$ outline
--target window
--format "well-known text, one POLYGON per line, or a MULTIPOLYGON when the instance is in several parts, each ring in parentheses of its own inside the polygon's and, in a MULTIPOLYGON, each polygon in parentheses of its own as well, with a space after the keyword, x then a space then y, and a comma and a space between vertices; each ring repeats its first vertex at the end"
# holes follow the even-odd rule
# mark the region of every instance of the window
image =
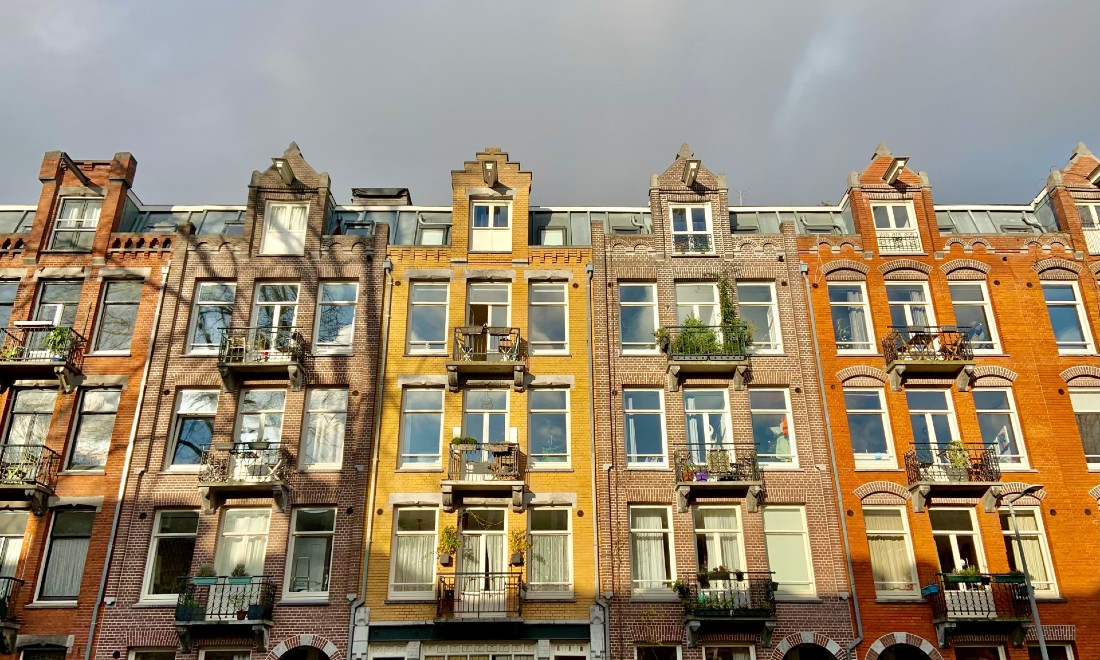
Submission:
POLYGON ((1006 389, 990 389, 980 388, 972 390, 973 398, 983 442, 994 447, 1002 467, 1015 468, 1026 467, 1026 458, 1020 438, 1020 427, 1010 390, 1006 389))
POLYGON ((232 650, 228 649, 200 649, 200 660, 250 660, 251 654, 251 649, 232 650))
POLYGON ((857 468, 869 468, 889 469, 897 466, 893 455, 892 439, 883 389, 845 389, 844 394, 850 437, 857 468))
POLYGON ((749 400, 754 442, 759 462, 766 464, 785 463, 791 465, 797 465, 788 389, 754 389, 749 391, 749 400))
POLYGON ((352 352, 357 294, 357 284, 353 282, 330 282, 321 284, 317 311, 315 352, 331 354, 352 352))
POLYGON ((753 648, 745 646, 707 646, 703 648, 703 660, 754 660, 753 648))
POLYGON ((100 470, 105 467, 111 443, 120 396, 120 390, 106 389, 99 390, 91 389, 83 392, 80 411, 73 440, 73 444, 67 468, 71 470, 100 470))
POLYGON ((533 389, 528 391, 529 427, 528 449, 531 463, 535 466, 552 467, 567 466, 570 459, 570 443, 568 391, 563 389, 533 389))
POLYGON ((1100 204, 1078 204, 1076 207, 1079 215, 1089 254, 1093 255, 1100 254, 1100 204))
POLYGON ((80 299, 83 282, 75 281, 54 281, 42 283, 40 290, 39 298, 34 320, 48 322, 55 326, 72 327, 75 321, 76 314, 80 299))
POLYGON ((143 284, 141 280, 118 280, 105 283, 99 323, 94 349, 95 351, 128 353, 131 345, 143 284))
MULTIPOLYGON (((743 541, 739 511, 736 507, 698 506, 694 509, 693 514, 695 533, 697 564, 699 573, 715 570, 721 567, 733 571, 744 570, 745 566, 743 541)), ((712 579, 710 588, 725 589, 730 587, 721 580, 717 585, 712 579)))
POLYGON ((402 428, 402 445, 399 463, 403 467, 436 466, 440 464, 441 445, 443 430, 443 391, 436 389, 405 389, 403 395, 402 428))
POLYGON ((493 203, 477 202, 472 205, 472 213, 470 250, 480 252, 510 252, 512 248, 510 218, 510 203, 493 203))
POLYGON ((689 317, 696 319, 703 325, 712 327, 721 325, 721 317, 719 311, 717 286, 712 283, 686 283, 675 285, 677 312, 677 321, 679 325, 684 325, 689 317))
POLYGON ((264 255, 303 255, 308 211, 308 204, 300 204, 268 203, 264 220, 264 233, 261 243, 260 252, 264 255))
POLYGON ((764 522, 765 540, 770 568, 773 572, 773 579, 778 583, 777 594, 813 595, 815 592, 804 507, 783 507, 769 506, 764 509, 764 522))
MULTIPOLYGON (((471 282, 468 287, 467 304, 467 325, 477 327, 485 326, 498 327, 508 326, 510 314, 510 284, 487 282, 471 282)), ((498 351, 500 338, 496 337, 489 337, 487 346, 474 344, 474 352, 479 353, 487 349, 490 353, 498 351)))
POLYGON ((681 656, 680 646, 635 646, 635 660, 680 660, 681 656))
POLYGON ((284 414, 286 392, 282 390, 266 389, 250 389, 242 391, 238 416, 238 433, 236 443, 241 444, 250 444, 254 442, 280 443, 284 414))
POLYGON ((777 303, 774 283, 739 283, 736 287, 740 317, 752 327, 752 350, 757 353, 764 352, 782 352, 782 341, 777 303))
POLYGON ((961 509, 937 508, 928 510, 929 517, 938 558, 940 572, 949 573, 969 567, 975 567, 980 571, 984 571, 984 560, 981 550, 980 539, 977 533, 973 509, 961 509))
POLYGON ((835 284, 829 283, 828 289, 833 330, 838 352, 875 352, 870 313, 864 283, 855 283, 835 284))
MULTIPOLYGON (((1075 656, 1070 645, 1066 645, 1047 642, 1047 657, 1051 660, 1075 660, 1075 656)), ((1036 645, 1030 645, 1028 648, 1028 660, 1043 660, 1041 649, 1036 645)))
POLYGON ((190 573, 196 543, 198 523, 198 513, 194 511, 162 510, 156 512, 154 521, 142 598, 146 600, 159 600, 175 603, 179 593, 179 577, 190 573))
POLYGON ((631 506, 629 510, 630 538, 631 548, 632 586, 634 593, 655 593, 663 595, 667 594, 672 584, 675 571, 674 565, 670 511, 667 507, 653 507, 631 506))
POLYGON ((919 231, 915 225, 913 208, 909 202, 893 204, 871 204, 876 231, 879 250, 881 254, 918 254, 923 252, 919 231))
POLYGON ((631 284, 621 283, 619 287, 620 301, 620 322, 621 346, 623 354, 642 354, 655 352, 657 347, 654 335, 658 325, 657 300, 656 284, 631 284))
POLYGON ((959 437, 949 394, 944 390, 918 390, 908 389, 906 395, 914 441, 919 454, 926 452, 934 453, 935 449, 945 447, 953 440, 959 437))
POLYGON ((1092 390, 1070 390, 1070 398, 1082 442, 1087 464, 1090 469, 1100 469, 1100 391, 1092 390))
MULTIPOLYGON (((0 576, 9 577, 16 577, 21 553, 22 543, 29 514, 25 512, 0 512, 0 576)), ((11 593, 0 593, 0 596, 7 596, 11 593)))
POLYGON ((391 597, 429 599, 433 597, 435 590, 436 528, 437 509, 399 508, 395 512, 393 551, 391 561, 390 592, 391 597))
POLYGON ((553 228, 547 227, 545 228, 539 228, 538 233, 539 239, 538 246, 566 246, 566 229, 563 227, 557 227, 553 228))
POLYGON ((176 417, 173 434, 173 441, 170 451, 170 466, 196 466, 200 464, 202 451, 212 444, 215 417, 218 404, 219 390, 184 390, 179 392, 176 403, 176 417))
POLYGON ((308 392, 306 418, 302 454, 302 466, 308 468, 319 468, 336 469, 341 467, 347 414, 348 394, 347 389, 312 389, 308 392))
POLYGON ((327 596, 329 589, 329 579, 336 514, 335 509, 330 508, 306 509, 294 509, 290 555, 288 568, 287 589, 292 595, 327 596))
POLYGON ((967 335, 974 351, 998 352, 999 344, 994 319, 985 284, 981 282, 948 283, 956 321, 959 330, 967 335))
POLYGON ((254 576, 264 574, 264 568, 270 513, 269 509, 228 509, 224 513, 216 551, 215 570, 218 575, 229 576, 237 566, 243 565, 247 575, 254 576))
POLYGON ((411 354, 426 353, 445 353, 447 342, 448 283, 413 282, 410 286, 410 299, 408 329, 407 352, 411 354))
POLYGON ((475 438, 479 443, 502 443, 508 441, 508 390, 467 390, 464 395, 464 404, 463 427, 464 435, 475 438))
POLYGON ((18 288, 18 282, 8 281, 0 281, 0 329, 7 328, 9 324, 18 288))
POLYGON ((1038 595, 1055 596, 1057 591, 1050 555, 1038 508, 1020 507, 1015 510, 1015 527, 1013 523, 1013 517, 1009 509, 1001 509, 999 513, 1002 532, 1010 569, 1014 571, 1023 571, 1023 563, 1020 559, 1025 559, 1032 584, 1038 595), (1020 545, 1016 541, 1014 529, 1019 529, 1020 545), (1021 544, 1023 557, 1021 557, 1021 544))
POLYGON ((1042 287, 1048 312, 1058 348, 1061 353, 1089 353, 1093 351, 1090 331, 1080 301, 1077 284, 1073 282, 1043 282, 1042 287))
POLYGON ((714 250, 711 228, 709 206, 670 206, 674 252, 680 254, 712 254, 714 250))
POLYGON ((926 283, 886 283, 886 289, 892 326, 905 329, 926 328, 935 326, 935 320, 926 283))
POLYGON ((898 597, 910 597, 915 596, 918 588, 916 569, 904 508, 896 507, 865 507, 863 513, 870 555, 871 565, 877 596, 881 598, 898 597))
POLYGON ((728 398, 728 392, 723 389, 684 389, 683 394, 686 429, 685 436, 692 462, 698 465, 708 465, 708 450, 717 449, 733 450, 728 398))
POLYGON ((190 334, 189 353, 217 353, 225 335, 231 324, 236 285, 232 283, 204 282, 196 286, 194 308, 192 312, 192 326, 190 334))
POLYGON ((563 354, 568 352, 568 330, 567 283, 535 283, 530 285, 529 298, 529 314, 528 323, 529 345, 531 354, 563 354))
POLYGON ((93 511, 56 511, 53 517, 52 526, 39 590, 38 599, 45 601, 73 601, 77 600, 83 575, 86 557, 90 542, 94 515, 93 511))
POLYGON ((99 220, 103 199, 97 199, 70 198, 62 201, 61 208, 56 218, 52 235, 50 249, 63 251, 84 252, 91 251, 95 233, 99 220))
POLYGON ((253 318, 257 327, 271 332, 275 345, 279 346, 279 340, 285 337, 289 338, 289 331, 294 328, 296 322, 299 288, 297 283, 268 283, 256 285, 256 299, 253 318))
POLYGON ((667 463, 665 443, 665 431, 663 405, 663 390, 623 389, 624 429, 627 467, 665 467, 667 463))
MULTIPOLYGON (((54 409, 57 391, 49 389, 16 389, 14 393, 14 399, 11 406, 4 444, 39 446, 44 445, 54 409)), ((11 460, 10 456, 5 460, 11 460)))
POLYGON ((529 564, 527 570, 528 590, 535 595, 547 595, 554 594, 567 595, 572 592, 571 571, 571 535, 570 524, 571 510, 564 508, 540 508, 530 509, 530 539, 529 564))
MULTIPOLYGON (((128 660, 174 660, 176 651, 173 649, 147 649, 143 650, 131 650, 128 660)), ((208 652, 205 656, 208 660, 211 658, 208 652)))

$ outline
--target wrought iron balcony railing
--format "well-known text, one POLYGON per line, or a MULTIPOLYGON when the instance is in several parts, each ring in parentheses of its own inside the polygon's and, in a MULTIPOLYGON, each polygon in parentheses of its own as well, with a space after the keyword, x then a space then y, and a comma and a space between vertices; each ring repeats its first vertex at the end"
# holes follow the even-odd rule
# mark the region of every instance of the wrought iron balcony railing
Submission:
POLYGON ((32 487, 36 486, 51 491, 55 488, 60 456, 53 450, 41 445, 0 444, 0 486, 32 487))
POLYGON ((677 483, 752 482, 761 481, 761 474, 754 444, 745 443, 730 443, 716 444, 691 443, 672 446, 674 458, 677 483))
POLYGON ((0 576, 0 623, 14 623, 17 619, 15 609, 24 581, 17 578, 5 576, 0 576))
POLYGON ((306 354, 306 341, 296 327, 288 326, 235 328, 228 329, 223 337, 219 353, 219 363, 227 366, 302 363, 306 354))
POLYGON ((882 338, 882 345, 886 362, 890 363, 902 361, 928 361, 953 362, 973 360, 973 353, 969 335, 954 326, 891 326, 889 332, 882 338))
POLYGON ((674 252, 678 254, 712 254, 714 251, 712 236, 708 234, 673 234, 673 240, 674 252))
POLYGON ((662 338, 660 343, 671 361, 745 361, 750 340, 746 333, 720 326, 684 325, 669 327, 667 339, 662 338))
POLYGON ((519 572, 477 573, 457 573, 439 576, 437 587, 437 618, 467 618, 471 619, 513 618, 521 616, 525 586, 522 580, 522 576, 519 572))
POLYGON ((294 467, 294 459, 288 450, 279 443, 253 443, 250 445, 238 444, 229 449, 222 449, 210 446, 204 448, 201 455, 198 482, 202 484, 271 484, 286 483, 294 467))
POLYGON ((709 573, 701 573, 684 581, 682 597, 686 616, 690 618, 735 619, 769 619, 775 617, 775 595, 776 586, 770 571, 713 571, 709 573))
POLYGON ((915 230, 894 230, 876 229, 878 247, 881 254, 922 254, 924 250, 919 232, 915 230))
POLYGON ((998 481, 1000 477, 1000 469, 996 449, 993 445, 955 441, 946 444, 922 443, 914 443, 904 456, 906 472, 910 486, 919 482, 972 483, 985 483, 998 481))
POLYGON ((70 392, 74 386, 73 379, 81 370, 85 345, 84 337, 70 327, 36 322, 22 322, 12 328, 0 328, 0 385, 9 386, 17 377, 28 377, 33 373, 44 373, 51 372, 56 375, 65 391, 70 392))
POLYGON ((526 347, 518 327, 472 326, 454 327, 453 360, 457 362, 497 362, 510 363, 526 361, 526 347))
POLYGON ((936 582, 924 588, 923 592, 931 604, 935 621, 995 621, 999 620, 1020 621, 1030 619, 1030 607, 1026 588, 1022 575, 975 574, 971 575, 939 574, 936 582))
POLYGON ((485 443, 480 445, 466 444, 456 444, 451 446, 448 474, 448 480, 467 482, 517 481, 523 481, 524 473, 523 457, 516 443, 485 443))
POLYGON ((189 576, 181 578, 181 586, 175 614, 177 625, 234 622, 238 621, 253 624, 272 621, 276 591, 276 587, 270 576, 254 576, 248 577, 220 576, 209 577, 189 576))

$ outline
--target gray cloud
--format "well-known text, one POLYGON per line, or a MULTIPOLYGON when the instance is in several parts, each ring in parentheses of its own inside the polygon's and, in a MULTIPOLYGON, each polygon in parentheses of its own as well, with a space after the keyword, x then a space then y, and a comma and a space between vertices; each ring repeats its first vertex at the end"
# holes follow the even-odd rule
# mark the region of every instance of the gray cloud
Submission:
POLYGON ((544 204, 645 204, 648 173, 664 169, 684 140, 752 204, 812 204, 841 197, 847 171, 862 168, 881 140, 930 174, 937 202, 1025 202, 1039 190, 1050 166, 1062 166, 1078 139, 1100 151, 1100 92, 1093 66, 1100 5, 1094 0, 1040 4, 1026 1, 901 3, 869 2, 763 3, 642 1, 589 3, 562 1, 550 3, 478 2, 325 3, 249 2, 7 3, 0 27, 0 146, 0 203, 31 203, 37 199, 36 166, 44 150, 63 149, 78 158, 101 158, 126 149, 140 160, 136 191, 146 203, 243 203, 249 175, 295 139, 314 166, 332 173, 338 199, 345 202, 352 186, 410 186, 416 203, 450 203, 449 172, 486 145, 501 146, 534 173, 534 202, 544 204))

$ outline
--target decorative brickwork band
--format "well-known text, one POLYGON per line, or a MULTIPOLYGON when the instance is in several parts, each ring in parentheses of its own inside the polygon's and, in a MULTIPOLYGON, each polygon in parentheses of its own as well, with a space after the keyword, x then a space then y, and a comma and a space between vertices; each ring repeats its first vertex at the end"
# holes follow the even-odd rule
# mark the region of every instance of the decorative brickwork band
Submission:
POLYGON ((820 272, 825 275, 827 281, 840 281, 865 280, 869 270, 868 266, 852 260, 842 259, 833 261, 821 266, 820 272))
POLYGON ((930 660, 944 660, 942 656, 932 643, 912 633, 900 632, 893 632, 882 636, 873 643, 865 657, 865 660, 878 660, 882 652, 895 645, 904 645, 916 648, 926 654, 930 660))
POLYGON ((910 492, 900 484, 886 481, 867 482, 852 491, 861 501, 873 495, 880 494, 887 494, 895 496, 904 501, 910 499, 910 492))
POLYGON ((329 660, 343 660, 344 654, 338 649, 336 645, 327 639, 318 635, 308 634, 300 634, 289 637, 277 645, 266 655, 266 660, 277 660, 289 651, 301 647, 310 647, 315 648, 326 654, 329 660))
POLYGON ((1065 369, 1060 375, 1070 387, 1089 386, 1095 385, 1093 381, 1100 380, 1100 368, 1089 365, 1078 365, 1065 369), (1084 382, 1072 382, 1081 378, 1084 382))
POLYGON ((771 660, 782 660, 791 649, 803 644, 809 644, 819 646, 835 656, 839 660, 845 660, 845 651, 838 643, 823 634, 811 632, 802 632, 789 635, 777 644, 771 653, 771 660))
POLYGON ((928 280, 931 269, 929 265, 910 259, 892 259, 880 265, 879 270, 884 276, 885 280, 928 280))
POLYGON ((976 366, 973 370, 971 377, 973 387, 997 387, 1009 385, 1016 380, 1017 376, 1016 372, 1001 366, 988 365, 984 366, 976 366))
POLYGON ((948 280, 985 280, 990 269, 989 265, 973 259, 956 259, 946 262, 940 266, 941 271, 946 275, 948 280))
POLYGON ((1033 267, 1035 271, 1039 274, 1040 279, 1049 280, 1076 280, 1081 273, 1082 267, 1078 264, 1065 259, 1055 258, 1051 258, 1038 261, 1033 267))
POLYGON ((877 368, 865 365, 859 365, 848 367, 837 372, 836 377, 841 383, 845 383, 850 380, 857 378, 870 378, 876 380, 881 384, 885 384, 889 376, 885 371, 877 368))
MULTIPOLYGON (((1024 492, 1028 488, 1033 485, 1025 482, 1006 482, 1002 484, 1000 496, 1002 498, 1024 492)), ((1041 489, 1021 499, 1014 504, 1037 506, 1047 495, 1046 489, 1041 489)))
POLYGON ((1100 503, 1100 485, 1094 487, 1089 491, 1089 495, 1095 499, 1100 503))

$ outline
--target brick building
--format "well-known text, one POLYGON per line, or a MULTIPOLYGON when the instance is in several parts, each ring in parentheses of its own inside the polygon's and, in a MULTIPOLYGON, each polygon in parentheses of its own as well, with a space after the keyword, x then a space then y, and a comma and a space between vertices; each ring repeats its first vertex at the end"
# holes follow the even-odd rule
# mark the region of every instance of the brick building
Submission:
POLYGON ((375 379, 385 230, 366 237, 344 227, 326 173, 316 173, 293 143, 269 168, 253 173, 245 205, 237 207, 145 207, 139 220, 143 226, 174 232, 173 261, 165 292, 143 411, 139 420, 120 523, 97 634, 95 658, 236 660, 250 657, 340 659, 346 653, 352 601, 357 595, 369 448, 373 433, 375 379))
POLYGON ((776 223, 750 236, 732 233, 726 177, 712 173, 684 146, 668 169, 650 179, 648 208, 618 210, 593 223, 595 383, 601 591, 610 601, 611 658, 659 660, 839 657, 852 637, 847 568, 836 512, 836 490, 824 425, 794 222, 776 223), (748 344, 742 323, 748 323, 753 340, 748 344))
POLYGON ((119 494, 135 432, 135 410, 139 407, 158 302, 173 237, 132 233, 138 202, 131 189, 137 162, 129 153, 118 153, 110 160, 75 160, 60 151, 44 155, 39 174, 42 187, 37 207, 0 207, 0 408, 0 494, 0 652, 39 658, 87 657, 114 524, 118 518, 119 494))

